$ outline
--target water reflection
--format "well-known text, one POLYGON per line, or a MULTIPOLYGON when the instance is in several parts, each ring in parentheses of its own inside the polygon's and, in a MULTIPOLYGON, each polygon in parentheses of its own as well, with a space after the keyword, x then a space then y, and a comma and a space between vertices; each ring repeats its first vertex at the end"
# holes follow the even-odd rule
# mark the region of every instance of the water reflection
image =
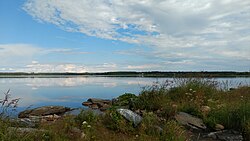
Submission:
MULTIPOLYGON (((168 80, 173 80, 173 78, 150 78, 128 77, 72 77, 70 78, 0 78, 0 93, 4 94, 3 93, 9 89, 11 89, 12 98, 21 98, 19 105, 20 109, 27 107, 31 105, 34 107, 45 105, 60 105, 74 107, 81 107, 81 103, 85 100, 91 97, 102 98, 106 98, 108 99, 116 97, 123 93, 128 92, 132 93, 139 94, 142 87, 151 85, 153 82, 157 81, 162 82, 168 80)), ((235 87, 241 83, 241 85, 250 85, 250 78, 218 78, 214 80, 221 82, 225 82, 226 87, 235 87)), ((4 96, 2 95, 0 98, 4 96)))

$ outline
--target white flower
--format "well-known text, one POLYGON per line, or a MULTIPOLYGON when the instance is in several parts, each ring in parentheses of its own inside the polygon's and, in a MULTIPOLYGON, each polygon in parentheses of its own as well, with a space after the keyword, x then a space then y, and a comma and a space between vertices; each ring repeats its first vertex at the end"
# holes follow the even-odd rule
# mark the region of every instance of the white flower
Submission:
POLYGON ((84 121, 83 120, 82 125, 87 124, 87 123, 88 122, 84 121))
POLYGON ((87 125, 88 128, 91 128, 91 125, 87 125))

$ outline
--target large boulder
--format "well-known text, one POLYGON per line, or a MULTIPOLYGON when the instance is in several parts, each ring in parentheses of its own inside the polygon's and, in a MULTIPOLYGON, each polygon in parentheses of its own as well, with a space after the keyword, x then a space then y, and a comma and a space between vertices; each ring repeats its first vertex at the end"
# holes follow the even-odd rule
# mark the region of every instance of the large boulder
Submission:
POLYGON ((64 114, 66 112, 71 110, 70 108, 61 106, 42 106, 44 107, 39 107, 34 109, 26 110, 19 113, 18 116, 20 118, 29 118, 31 116, 39 116, 54 115, 54 114, 59 115, 64 114))
POLYGON ((194 129, 206 129, 206 127, 202 120, 202 119, 195 117, 189 114, 182 112, 180 112, 175 115, 175 119, 181 124, 187 126, 188 126, 194 129))
POLYGON ((128 109, 124 109, 120 108, 121 109, 117 109, 117 112, 121 114, 123 116, 128 120, 134 123, 135 127, 136 126, 142 121, 142 117, 139 115, 128 109))

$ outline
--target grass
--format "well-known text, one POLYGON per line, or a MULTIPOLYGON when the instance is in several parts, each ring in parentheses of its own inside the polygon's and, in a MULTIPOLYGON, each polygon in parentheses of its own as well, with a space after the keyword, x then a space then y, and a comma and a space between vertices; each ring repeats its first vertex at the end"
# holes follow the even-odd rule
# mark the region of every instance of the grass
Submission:
POLYGON ((8 118, 1 118, 0 123, 0 140, 53 140, 57 141, 66 140, 107 140, 112 141, 149 140, 156 141, 160 140, 165 141, 184 141, 191 140, 191 133, 175 121, 173 117, 178 112, 182 111, 200 117, 206 124, 210 131, 214 131, 215 124, 222 124, 227 129, 231 129, 239 131, 243 133, 245 139, 249 141, 250 135, 250 86, 240 86, 234 90, 230 90, 227 88, 219 88, 217 82, 207 79, 178 79, 173 81, 168 81, 164 83, 155 83, 151 86, 142 89, 141 93, 137 96, 133 94, 127 93, 117 98, 112 108, 108 109, 105 113, 100 115, 90 111, 83 111, 77 116, 68 115, 61 119, 54 122, 41 123, 36 129, 41 129, 45 132, 33 132, 25 134, 21 134, 16 131, 8 132, 8 127, 13 126, 18 127, 19 125, 8 120, 8 118), (139 113, 143 118, 142 122, 137 126, 135 126, 120 115, 116 110, 117 107, 124 107, 124 106, 139 113), (206 112, 203 107, 209 107, 210 109, 206 112))

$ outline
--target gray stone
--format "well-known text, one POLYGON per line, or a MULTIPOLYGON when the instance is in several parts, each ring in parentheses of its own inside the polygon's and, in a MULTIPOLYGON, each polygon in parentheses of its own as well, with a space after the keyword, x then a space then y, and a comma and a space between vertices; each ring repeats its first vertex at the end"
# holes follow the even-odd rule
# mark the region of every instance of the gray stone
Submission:
POLYGON ((66 112, 71 110, 70 108, 61 106, 42 106, 44 107, 39 107, 34 109, 26 110, 19 113, 18 116, 20 118, 29 118, 31 116, 41 116, 52 115, 56 114, 57 115, 64 114, 66 112))
POLYGON ((219 134, 217 134, 217 138, 220 140, 225 141, 243 141, 243 137, 240 133, 236 134, 232 132, 234 131, 226 131, 224 132, 223 132, 219 134))
POLYGON ((93 109, 98 109, 99 108, 97 104, 93 104, 89 107, 93 109))
POLYGON ((225 141, 243 141, 243 137, 241 133, 237 132, 236 132, 233 130, 220 130, 222 131, 212 132, 202 137, 211 138, 216 140, 225 141))
POLYGON ((107 104, 104 104, 100 109, 100 111, 105 111, 112 106, 109 105, 107 104))
POLYGON ((199 118, 193 116, 189 114, 183 112, 179 112, 179 113, 175 115, 175 119, 181 124, 187 126, 188 126, 194 129, 206 129, 206 127, 202 120, 199 118))
POLYGON ((98 104, 102 103, 107 104, 111 104, 111 100, 101 99, 95 98, 91 98, 86 101, 93 103, 91 104, 95 104, 100 103, 98 104))
POLYGON ((121 114, 123 116, 128 120, 134 123, 135 127, 136 126, 142 121, 142 117, 139 115, 128 109, 123 109, 119 108, 121 109, 117 109, 117 112, 121 114))

